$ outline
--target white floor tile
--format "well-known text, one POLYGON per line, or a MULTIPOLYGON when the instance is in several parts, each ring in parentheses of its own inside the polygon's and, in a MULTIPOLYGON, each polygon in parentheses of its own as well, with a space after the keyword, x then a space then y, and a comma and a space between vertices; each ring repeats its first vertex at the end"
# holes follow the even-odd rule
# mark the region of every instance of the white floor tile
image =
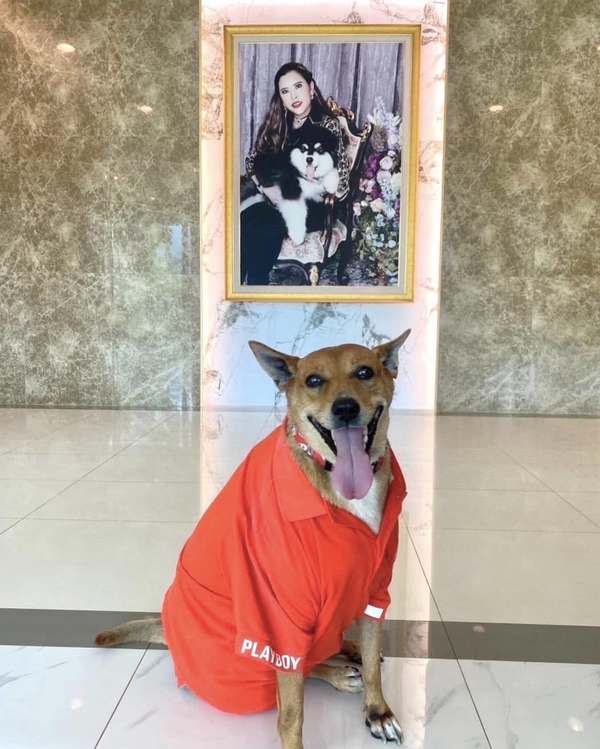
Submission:
POLYGON ((510 530, 586 532, 598 532, 600 529, 553 492, 448 490, 423 487, 417 487, 409 492, 403 507, 403 520, 409 528, 419 531, 453 529, 486 530, 510 530))
POLYGON ((23 517, 56 495, 72 482, 68 481, 58 481, 13 479, 0 479, 0 517, 23 517))
POLYGON ((535 478, 528 470, 516 464, 495 464, 473 462, 463 463, 448 461, 436 464, 434 484, 436 488, 445 489, 530 491, 547 491, 548 487, 535 478))
POLYGON ((0 650, 0 682, 2 697, 0 728, 0 747, 7 749, 91 749, 98 739, 140 659, 140 651, 128 650, 101 651, 97 649, 23 647, 2 646, 0 650))
MULTIPOLYGON (((142 746, 146 749, 194 749, 201 747, 252 749, 279 749, 275 710, 252 716, 231 716, 215 710, 184 689, 176 689, 170 657, 167 652, 150 651, 146 655, 100 744, 98 749, 121 749, 125 746, 142 746)), ((437 749, 441 747, 487 749, 485 738, 458 667, 454 661, 387 658, 383 666, 384 689, 388 702, 403 725, 406 749, 437 749)), ((305 692, 304 749, 370 749, 377 744, 366 729, 361 708, 362 696, 339 693, 326 684, 307 681, 305 692)))
POLYGON ((0 518, 0 535, 4 531, 9 528, 13 525, 18 522, 19 518, 0 518))
POLYGON ((600 598, 597 594, 597 571, 600 567, 600 533, 572 533, 446 530, 430 532, 410 531, 443 620, 460 621, 476 621, 597 626, 600 621, 600 598))
POLYGON ((600 492, 567 492, 561 491, 560 496, 570 503, 587 516, 592 521, 600 526, 600 492))
POLYGON ((33 441, 30 439, 13 439, 4 436, 0 434, 0 454, 3 454, 18 450, 25 447, 29 445, 33 441))
POLYGON ((157 456, 154 448, 149 448, 149 453, 143 448, 134 449, 128 448, 106 462, 96 470, 87 475, 86 479, 92 481, 149 481, 172 482, 200 482, 200 459, 199 455, 195 457, 191 453, 187 455, 175 452, 164 453, 161 458, 157 456))
POLYGON ((131 440, 123 441, 118 441, 109 436, 100 440, 100 435, 94 440, 75 435, 63 435, 57 433, 34 441, 30 441, 14 450, 12 454, 65 454, 76 455, 90 453, 101 456, 105 459, 111 457, 121 450, 131 444, 131 440))
POLYGON ((423 570, 405 527, 401 524, 398 554, 394 565, 392 578, 389 588, 391 603, 385 616, 389 619, 396 619, 434 621, 439 621, 439 615, 423 570))
POLYGON ((0 411, 0 432, 4 438, 19 439, 17 440, 36 438, 52 432, 63 426, 76 422, 83 418, 82 412, 74 409, 2 409, 0 411))
POLYGON ((587 464, 576 461, 570 463, 566 458, 561 461, 543 462, 539 461, 525 462, 524 466, 548 487, 558 492, 565 491, 583 491, 600 492, 600 462, 587 464))
POLYGON ((596 665, 461 661, 465 676, 493 749, 513 749, 518 746, 524 749, 549 749, 554 746, 563 749, 596 749, 600 744, 600 668, 596 665))
POLYGON ((156 611, 160 609, 165 591, 172 581, 181 547, 193 529, 194 523, 138 523, 61 520, 26 519, 0 535, 0 558, 11 561, 0 576, 0 599, 3 607, 135 611, 156 611))
POLYGON ((200 516, 203 509, 198 484, 190 483, 81 481, 74 484, 30 517, 35 518, 126 521, 162 521, 195 522, 200 516))
POLYGON ((0 456, 0 479, 53 480, 77 480, 106 460, 105 455, 87 454, 74 455, 70 454, 55 455, 47 454, 23 454, 9 453, 0 456))

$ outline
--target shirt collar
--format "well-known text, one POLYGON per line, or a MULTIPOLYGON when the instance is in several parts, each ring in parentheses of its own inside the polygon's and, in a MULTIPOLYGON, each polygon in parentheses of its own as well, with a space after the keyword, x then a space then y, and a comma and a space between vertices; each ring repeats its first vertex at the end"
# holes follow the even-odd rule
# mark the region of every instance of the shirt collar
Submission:
POLYGON ((287 520, 292 521, 302 520, 328 514, 325 502, 306 476, 296 461, 287 440, 287 419, 279 428, 273 458, 273 482, 280 508, 287 520))

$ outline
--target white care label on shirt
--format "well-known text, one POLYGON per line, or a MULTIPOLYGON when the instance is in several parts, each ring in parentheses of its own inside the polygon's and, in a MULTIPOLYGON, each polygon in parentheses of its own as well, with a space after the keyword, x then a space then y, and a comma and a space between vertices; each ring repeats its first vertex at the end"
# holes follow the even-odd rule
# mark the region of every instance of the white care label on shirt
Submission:
POLYGON ((369 604, 366 608, 364 612, 367 615, 374 618, 381 618, 384 609, 373 606, 369 604))

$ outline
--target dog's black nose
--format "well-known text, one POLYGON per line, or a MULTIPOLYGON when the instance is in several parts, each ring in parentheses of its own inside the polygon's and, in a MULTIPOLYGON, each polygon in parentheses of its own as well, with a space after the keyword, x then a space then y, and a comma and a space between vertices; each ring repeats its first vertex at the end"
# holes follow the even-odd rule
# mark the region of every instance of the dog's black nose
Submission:
POLYGON ((306 159, 306 163, 309 164, 311 164, 313 161, 314 160, 312 156, 308 156, 306 159))
POLYGON ((357 417, 360 412, 360 405, 355 399, 348 397, 343 397, 335 400, 332 406, 332 413, 338 420, 347 424, 357 417))

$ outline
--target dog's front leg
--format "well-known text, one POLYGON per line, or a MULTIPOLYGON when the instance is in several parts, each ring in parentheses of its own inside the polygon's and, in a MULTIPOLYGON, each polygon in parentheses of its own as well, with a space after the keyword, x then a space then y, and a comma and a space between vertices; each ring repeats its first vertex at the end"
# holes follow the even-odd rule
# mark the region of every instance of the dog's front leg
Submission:
POLYGON ((304 673, 285 673, 277 671, 277 678, 278 731, 281 739, 282 749, 303 749, 302 740, 303 708, 304 694, 304 673))
POLYGON ((381 623, 363 616, 360 622, 360 636, 364 693, 365 721, 370 730, 371 734, 377 738, 401 743, 403 739, 400 724, 384 699, 381 681, 381 642, 382 638, 381 623))

